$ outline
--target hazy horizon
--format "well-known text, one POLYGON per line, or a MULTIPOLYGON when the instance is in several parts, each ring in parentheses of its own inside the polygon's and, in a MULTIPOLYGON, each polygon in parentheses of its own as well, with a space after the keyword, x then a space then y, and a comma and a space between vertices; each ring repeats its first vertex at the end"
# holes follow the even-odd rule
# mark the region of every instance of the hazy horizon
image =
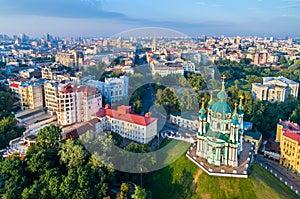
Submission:
POLYGON ((192 37, 201 35, 220 36, 218 35, 233 36, 239 35, 244 36, 250 36, 299 37, 300 26, 298 26, 300 17, 300 0, 233 0, 229 1, 221 0, 190 0, 184 1, 180 0, 167 0, 161 1, 155 0, 149 1, 127 0, 54 0, 45 2, 40 0, 2 0, 0 8, 0 26, 3 28, 0 33, 11 35, 23 33, 33 36, 39 36, 46 32, 50 34, 65 37, 74 37, 78 36, 85 37, 109 37, 120 32, 136 28, 151 27, 160 27, 175 30, 192 37))

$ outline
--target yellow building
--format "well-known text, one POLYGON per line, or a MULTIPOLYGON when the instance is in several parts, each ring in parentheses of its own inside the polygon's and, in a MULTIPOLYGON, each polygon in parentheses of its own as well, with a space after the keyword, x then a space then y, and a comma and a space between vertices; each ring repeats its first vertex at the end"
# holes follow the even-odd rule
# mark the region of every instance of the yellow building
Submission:
POLYGON ((296 124, 292 122, 286 121, 280 121, 277 126, 277 130, 276 141, 280 142, 280 149, 281 155, 280 160, 280 164, 287 168, 297 172, 300 173, 300 127, 296 124))

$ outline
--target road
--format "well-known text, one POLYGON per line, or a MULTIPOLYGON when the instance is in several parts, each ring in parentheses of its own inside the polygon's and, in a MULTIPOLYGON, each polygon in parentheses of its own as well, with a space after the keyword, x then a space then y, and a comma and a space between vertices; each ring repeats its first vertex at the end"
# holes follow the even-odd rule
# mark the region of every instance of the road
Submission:
POLYGON ((260 162, 265 169, 266 166, 268 170, 272 170, 273 175, 274 174, 276 173, 279 179, 281 178, 283 182, 283 183, 287 182, 287 186, 289 187, 293 186, 293 190, 298 190, 298 193, 300 193, 300 177, 293 173, 288 170, 279 164, 279 163, 272 160, 268 159, 261 155, 258 155, 256 158, 255 162, 260 164, 260 162))

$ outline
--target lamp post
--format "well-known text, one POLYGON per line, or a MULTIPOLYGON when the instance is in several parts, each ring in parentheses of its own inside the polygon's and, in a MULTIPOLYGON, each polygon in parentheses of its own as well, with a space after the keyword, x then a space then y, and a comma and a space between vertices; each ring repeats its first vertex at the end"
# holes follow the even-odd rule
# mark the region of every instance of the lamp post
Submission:
POLYGON ((141 172, 141 189, 142 187, 142 167, 140 168, 141 172))

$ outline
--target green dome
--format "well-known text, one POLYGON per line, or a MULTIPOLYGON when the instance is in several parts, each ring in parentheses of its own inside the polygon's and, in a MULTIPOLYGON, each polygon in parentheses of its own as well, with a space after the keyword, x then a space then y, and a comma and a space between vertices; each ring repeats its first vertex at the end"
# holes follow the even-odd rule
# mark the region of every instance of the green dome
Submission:
POLYGON ((226 100, 227 99, 227 95, 225 91, 224 90, 220 91, 217 95, 217 97, 221 100, 226 100))
POLYGON ((232 120, 238 120, 238 118, 237 114, 235 114, 232 116, 232 120))
POLYGON ((232 117, 232 124, 234 125, 238 125, 239 124, 238 119, 238 115, 235 113, 232 117))
POLYGON ((198 112, 201 114, 205 114, 206 113, 205 109, 202 109, 198 112))
POLYGON ((231 115, 232 111, 232 108, 227 101, 223 100, 220 100, 218 101, 214 104, 212 108, 212 112, 217 113, 223 114, 221 115, 224 117, 228 114, 230 113, 231 115))

